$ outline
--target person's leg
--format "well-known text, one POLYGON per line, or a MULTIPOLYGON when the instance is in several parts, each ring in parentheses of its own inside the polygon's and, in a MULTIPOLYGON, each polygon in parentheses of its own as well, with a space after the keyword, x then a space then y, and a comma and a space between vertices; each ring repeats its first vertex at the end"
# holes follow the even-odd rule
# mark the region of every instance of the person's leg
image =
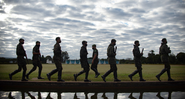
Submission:
POLYGON ((12 80, 12 76, 21 71, 22 69, 21 65, 18 63, 18 69, 11 73, 9 75, 10 80, 12 80))
POLYGON ((36 70, 37 66, 37 61, 34 60, 33 63, 33 68, 26 74, 26 78, 29 79, 29 75, 34 71, 36 70))
POLYGON ((39 67, 38 75, 38 79, 45 79, 41 77, 42 68, 42 64, 41 61, 38 61, 38 69, 39 67))
POLYGON ((95 72, 95 78, 97 78, 100 74, 97 69, 98 61, 96 61, 91 65, 91 69, 95 72))
POLYGON ((48 80, 50 81, 51 79, 49 78, 59 70, 57 69, 52 70, 49 74, 48 72, 47 76, 48 80))
POLYGON ((26 64, 22 64, 23 72, 22 77, 22 81, 27 81, 25 78, 27 69, 26 64))
POLYGON ((164 63, 164 68, 157 76, 156 74, 156 78, 160 81, 161 81, 160 78, 160 76, 166 72, 167 70, 166 66, 165 65, 165 61, 164 63))
POLYGON ((137 69, 139 71, 140 81, 147 81, 143 79, 142 70, 141 66, 138 66, 137 69))
POLYGON ((165 63, 165 68, 167 69, 168 81, 174 81, 171 77, 170 70, 171 68, 169 62, 167 63, 165 63))
POLYGON ((111 64, 111 69, 113 70, 114 80, 115 81, 122 81, 117 78, 117 68, 116 64, 111 64))
POLYGON ((102 76, 101 76, 104 82, 106 82, 105 78, 112 72, 114 71, 111 69, 111 63, 110 65, 110 70, 109 70, 102 76))
POLYGON ((58 71, 58 80, 56 81, 65 81, 61 79, 62 73, 62 69, 63 71, 62 65, 60 61, 61 60, 56 60, 55 63, 56 67, 58 71))

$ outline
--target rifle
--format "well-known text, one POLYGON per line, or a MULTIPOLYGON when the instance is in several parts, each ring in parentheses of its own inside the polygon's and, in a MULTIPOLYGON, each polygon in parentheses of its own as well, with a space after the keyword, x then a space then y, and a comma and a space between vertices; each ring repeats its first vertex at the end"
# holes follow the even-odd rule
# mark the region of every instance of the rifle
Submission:
POLYGON ((115 46, 114 50, 115 54, 117 50, 117 46, 115 46))
POLYGON ((26 56, 27 63, 29 63, 28 60, 26 52, 24 49, 23 44, 22 47, 25 53, 25 58, 26 56))
POLYGON ((29 63, 26 52, 25 50, 25 55, 27 63, 29 63))
POLYGON ((142 48, 142 52, 140 53, 143 53, 144 49, 145 48, 142 48))

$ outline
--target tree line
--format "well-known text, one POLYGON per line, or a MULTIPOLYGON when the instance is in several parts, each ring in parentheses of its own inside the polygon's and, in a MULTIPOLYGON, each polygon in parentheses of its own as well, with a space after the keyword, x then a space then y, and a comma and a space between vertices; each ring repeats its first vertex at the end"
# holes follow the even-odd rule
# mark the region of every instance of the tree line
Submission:
MULTIPOLYGON (((162 64, 161 59, 159 54, 155 54, 154 50, 152 50, 148 53, 148 57, 146 57, 142 56, 141 59, 142 64, 161 64, 161 62, 162 64)), ((169 54, 169 58, 170 64, 185 64, 185 53, 181 52, 179 52, 176 56, 172 53, 173 54, 169 54)), ((122 59, 118 60, 120 61, 120 64, 127 64, 134 63, 134 60, 130 58, 126 58, 128 59, 122 59)))
MULTIPOLYGON (((142 64, 160 64, 162 63, 160 57, 160 55, 159 54, 155 54, 154 50, 152 50, 148 53, 148 57, 146 57, 142 56, 141 59, 142 64)), ((170 64, 185 64, 185 53, 181 52, 179 52, 176 56, 173 54, 169 54, 169 58, 170 64)), ((0 57, 0 64, 13 64, 17 63, 17 59, 15 58, 6 58, 0 57)), ((126 59, 116 59, 118 60, 120 64, 134 64, 134 59, 128 58, 126 59)), ((42 55, 41 58, 42 63, 47 63, 47 60, 51 61, 53 64, 53 60, 52 57, 48 55, 49 56, 44 57, 44 55, 42 55)), ((63 52, 62 55, 62 60, 61 60, 64 64, 66 60, 69 59, 68 53, 67 52, 63 52)), ((33 60, 29 59, 28 58, 27 63, 31 64, 33 62, 31 61, 33 60)), ((107 61, 106 57, 98 60, 102 60, 107 61)), ((87 59, 92 59, 92 57, 91 57, 87 59)))

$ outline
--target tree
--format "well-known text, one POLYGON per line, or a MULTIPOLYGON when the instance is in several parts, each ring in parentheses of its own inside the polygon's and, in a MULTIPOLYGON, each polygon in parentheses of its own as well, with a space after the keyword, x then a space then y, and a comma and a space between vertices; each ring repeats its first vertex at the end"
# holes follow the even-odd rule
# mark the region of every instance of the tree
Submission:
POLYGON ((173 54, 169 54, 169 62, 172 64, 178 63, 177 62, 176 56, 172 53, 173 54))
POLYGON ((155 63, 155 55, 154 50, 151 50, 148 54, 147 62, 149 63, 153 63, 151 64, 155 63))
POLYGON ((45 59, 44 55, 42 55, 41 58, 42 63, 46 63, 46 57, 45 59))
POLYGON ((177 57, 178 63, 183 64, 185 64, 185 53, 181 52, 177 54, 177 57))
POLYGON ((62 60, 61 60, 64 64, 66 61, 67 59, 68 61, 69 57, 68 52, 67 51, 63 51, 61 54, 62 60))

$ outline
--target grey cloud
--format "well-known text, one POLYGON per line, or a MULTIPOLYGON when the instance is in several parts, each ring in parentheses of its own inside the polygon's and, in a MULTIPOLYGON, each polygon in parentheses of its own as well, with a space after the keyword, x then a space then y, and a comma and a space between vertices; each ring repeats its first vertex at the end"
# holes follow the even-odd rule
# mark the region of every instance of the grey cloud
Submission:
POLYGON ((125 11, 119 8, 105 8, 105 11, 113 17, 117 19, 124 19, 128 18, 132 16, 133 15, 127 12, 123 12, 125 11))

